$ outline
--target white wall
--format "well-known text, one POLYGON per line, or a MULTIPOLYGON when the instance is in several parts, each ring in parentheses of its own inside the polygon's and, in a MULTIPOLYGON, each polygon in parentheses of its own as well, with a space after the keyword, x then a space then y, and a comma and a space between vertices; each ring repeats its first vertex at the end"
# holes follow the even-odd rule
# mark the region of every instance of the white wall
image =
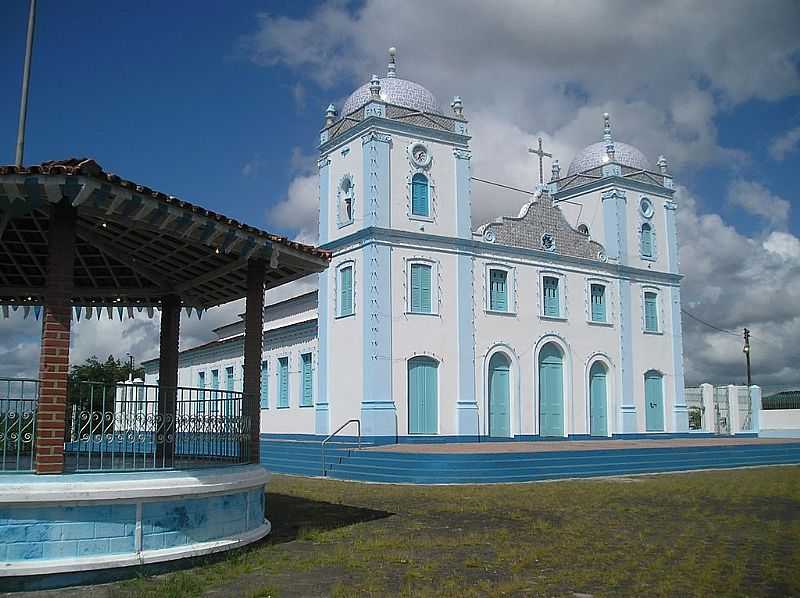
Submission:
POLYGON ((760 410, 760 437, 787 438, 800 438, 800 409, 764 410, 760 410))

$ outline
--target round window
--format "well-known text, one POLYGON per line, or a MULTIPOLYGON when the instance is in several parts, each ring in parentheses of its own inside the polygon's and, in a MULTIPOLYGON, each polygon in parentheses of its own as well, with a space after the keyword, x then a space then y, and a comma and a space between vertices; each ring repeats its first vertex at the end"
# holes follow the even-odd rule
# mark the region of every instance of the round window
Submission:
POLYGON ((409 150, 412 163, 419 167, 426 167, 430 165, 432 158, 429 149, 422 143, 419 142, 412 144, 409 150))
POLYGON ((654 210, 652 202, 647 198, 642 198, 640 201, 640 211, 644 217, 649 218, 653 216, 654 210))
POLYGON ((541 240, 541 244, 543 248, 547 251, 555 251, 555 241, 552 235, 547 233, 542 236, 541 240))

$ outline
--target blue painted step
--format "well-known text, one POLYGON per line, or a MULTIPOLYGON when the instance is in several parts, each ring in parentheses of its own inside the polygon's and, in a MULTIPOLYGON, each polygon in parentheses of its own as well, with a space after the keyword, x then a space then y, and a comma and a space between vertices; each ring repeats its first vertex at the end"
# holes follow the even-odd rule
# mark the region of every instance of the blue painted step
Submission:
MULTIPOLYGON (((578 450, 520 453, 405 453, 381 450, 357 450, 355 443, 331 443, 326 446, 326 474, 330 478, 395 483, 467 483, 516 482, 577 477, 588 477, 738 467, 744 466, 800 463, 800 443, 782 444, 639 448, 624 449, 578 450)), ((262 441, 261 462, 273 472, 307 476, 321 476, 321 450, 319 441, 266 440, 262 441)))

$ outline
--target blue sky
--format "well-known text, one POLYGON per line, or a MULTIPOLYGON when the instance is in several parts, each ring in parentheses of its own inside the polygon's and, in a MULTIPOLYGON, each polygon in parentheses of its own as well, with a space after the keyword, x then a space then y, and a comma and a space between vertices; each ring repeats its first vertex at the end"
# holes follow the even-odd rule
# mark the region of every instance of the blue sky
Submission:
MULTIPOLYGON (((398 74, 428 86, 445 106, 454 94, 462 96, 473 135, 473 174, 528 189, 536 183, 536 167, 525 150, 541 135, 564 169, 578 149, 601 138, 603 111, 611 113, 616 138, 639 146, 653 162, 665 153, 679 185, 684 306, 702 318, 737 332, 748 325, 764 348, 754 359, 765 381, 777 384, 800 380, 800 307, 774 307, 777 300, 800 306, 800 214, 796 178, 800 162, 800 8, 795 1, 774 2, 767 12, 756 2, 732 3, 723 14, 701 0, 687 0, 679 11, 670 2, 587 4, 509 0, 503 12, 477 0, 337 2, 124 2, 117 0, 74 3, 40 0, 33 65, 25 163, 76 156, 93 156, 106 170, 258 226, 313 242, 316 224, 316 139, 327 103, 340 104, 352 89, 385 70, 387 46, 398 46, 398 74)), ((2 69, 0 76, 0 163, 13 163, 28 2, 13 0, 0 3, 2 69)), ((741 347, 736 339, 691 322, 684 323, 688 378, 727 381, 741 375, 741 347)), ((472 224, 503 214, 516 213, 524 197, 475 186, 472 224)), ((30 350, 38 332, 30 325, 0 323, 0 357, 30 350)), ((123 331, 140 352, 152 341, 153 330, 137 324, 139 332, 123 331)), ((212 323, 221 323, 236 310, 228 309, 206 326, 194 326, 192 340, 206 340, 212 323)), ((100 334, 86 327, 80 357, 100 334)))

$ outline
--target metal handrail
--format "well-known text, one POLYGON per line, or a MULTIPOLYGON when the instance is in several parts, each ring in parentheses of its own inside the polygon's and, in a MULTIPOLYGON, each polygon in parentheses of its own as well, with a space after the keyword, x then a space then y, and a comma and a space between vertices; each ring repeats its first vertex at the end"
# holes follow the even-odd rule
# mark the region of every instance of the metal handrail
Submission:
POLYGON ((336 430, 330 434, 322 441, 321 446, 322 476, 324 477, 328 474, 326 473, 325 450, 325 445, 337 434, 348 425, 352 423, 357 423, 357 445, 360 450, 361 434, 360 419, 350 419, 343 424, 336 430))

